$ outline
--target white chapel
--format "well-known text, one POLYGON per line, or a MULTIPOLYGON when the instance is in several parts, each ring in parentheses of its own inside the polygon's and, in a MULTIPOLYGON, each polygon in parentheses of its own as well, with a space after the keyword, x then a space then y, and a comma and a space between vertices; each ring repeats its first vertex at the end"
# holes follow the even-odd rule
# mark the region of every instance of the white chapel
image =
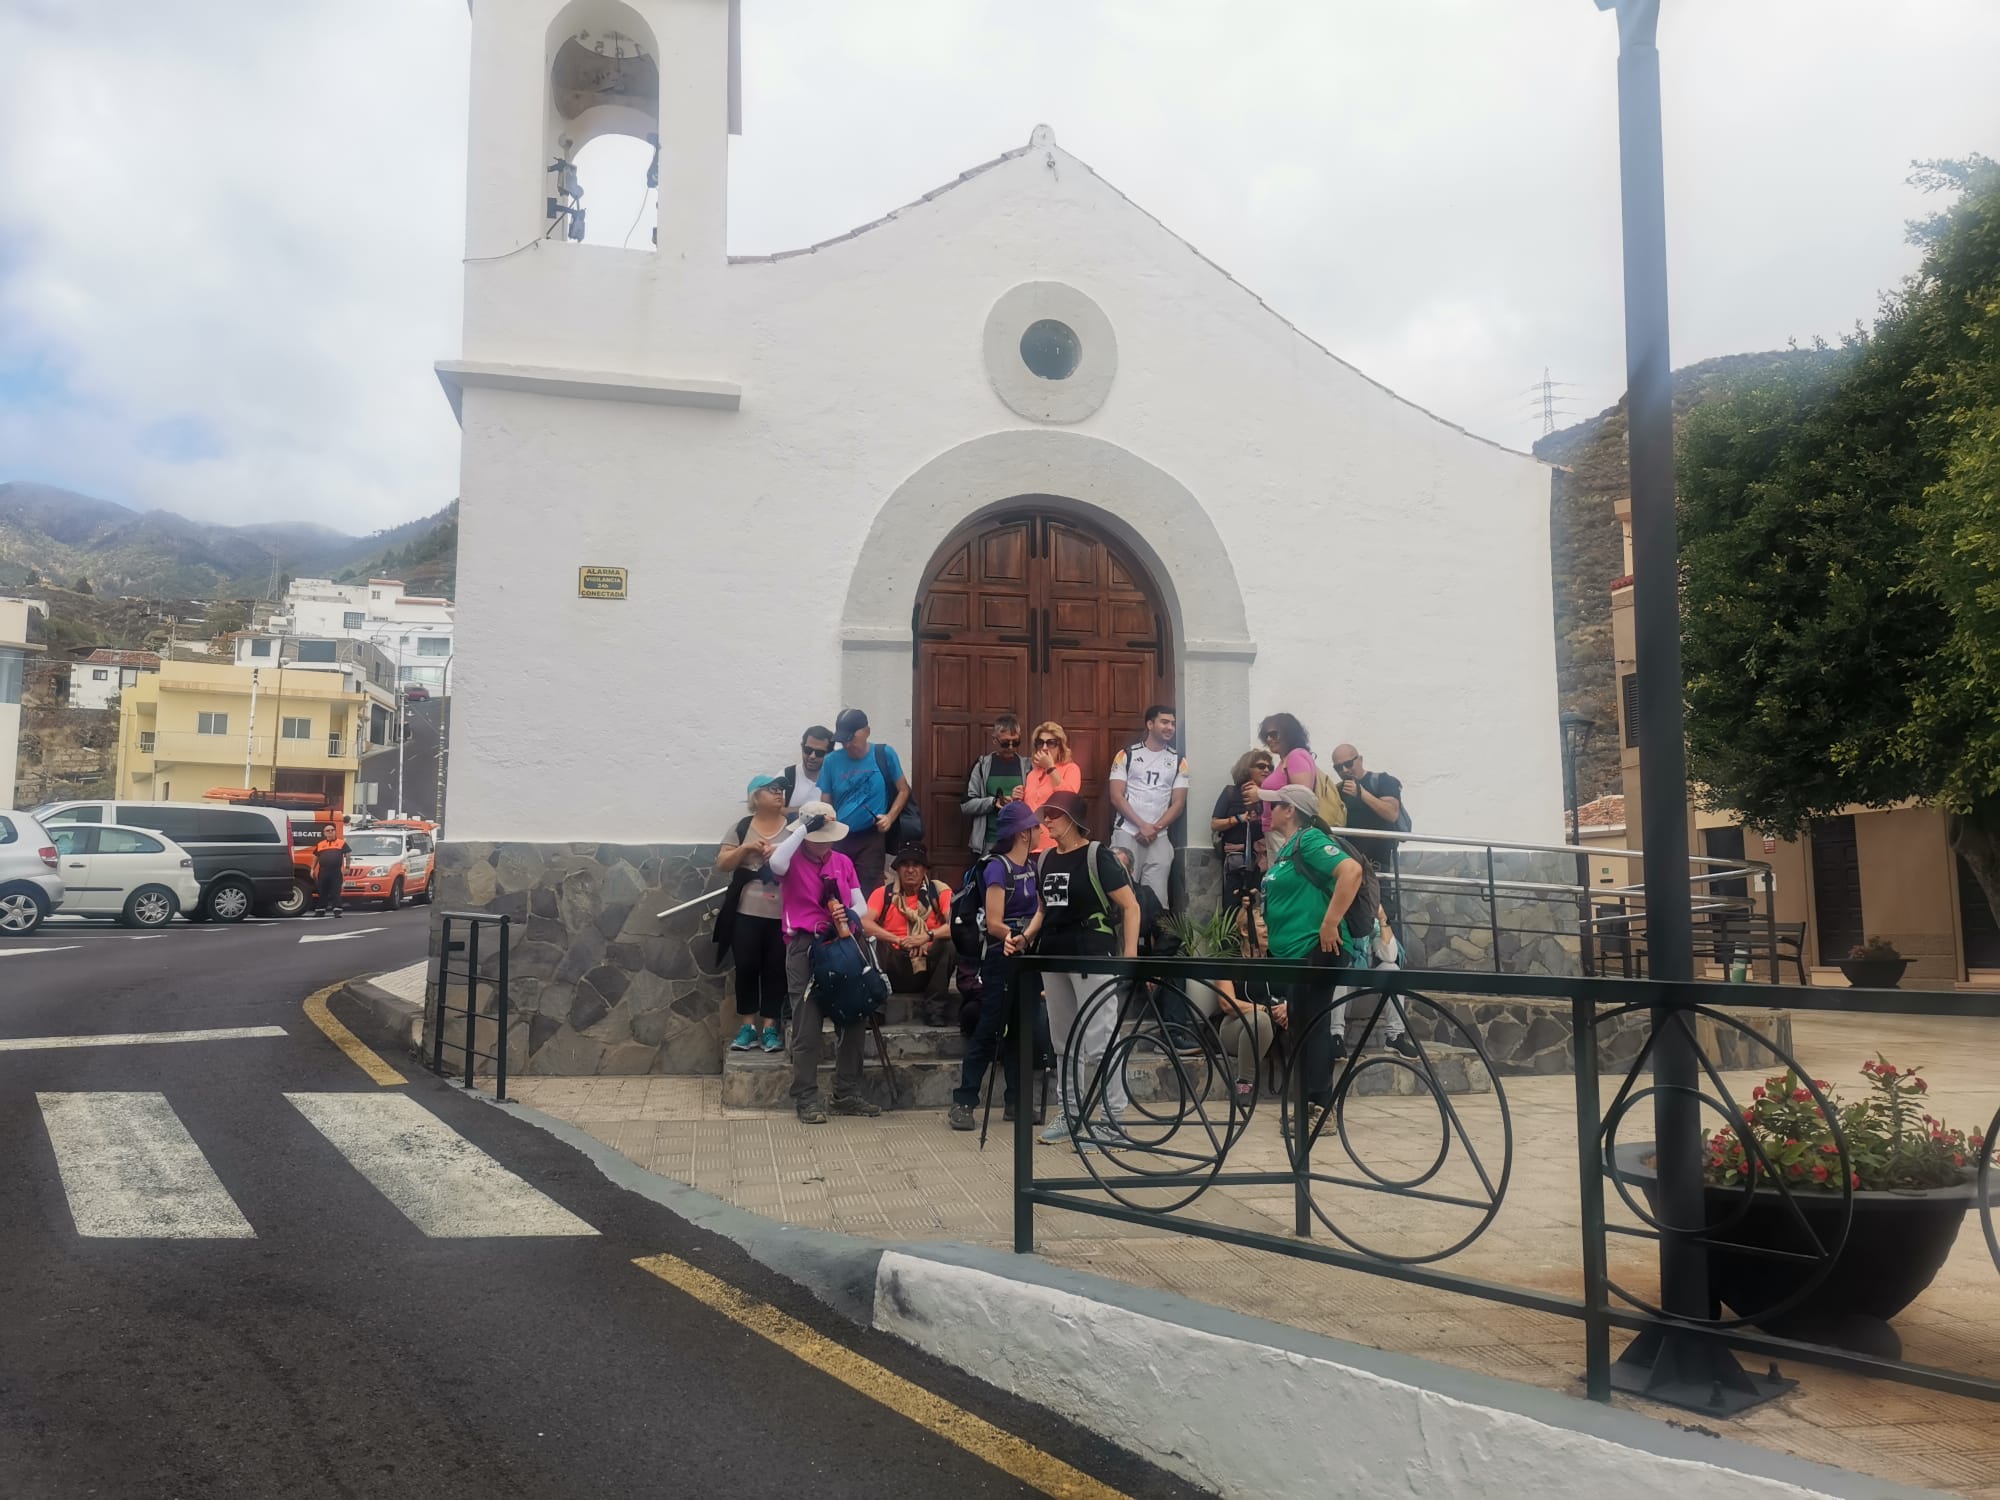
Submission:
POLYGON ((1340 360, 1065 149, 1050 129, 858 230, 777 254, 728 254, 728 138, 743 128, 738 0, 474 0, 463 350, 437 367, 463 429, 452 777, 439 899, 514 911, 528 928, 516 982, 547 1065, 564 1070, 709 1070, 718 987, 692 919, 657 922, 667 898, 698 894, 749 776, 794 761, 800 729, 858 705, 907 762, 934 850, 963 844, 957 801, 996 711, 1065 725, 1092 794, 1152 700, 1176 703, 1193 780, 1190 845, 1207 850, 1206 811, 1264 714, 1296 713, 1322 756, 1343 739, 1401 778, 1420 829, 1469 838, 1556 843, 1562 824, 1549 539, 1550 469, 1429 414, 1340 360), (658 138, 658 229, 623 248, 570 242, 565 164, 602 133, 658 138))

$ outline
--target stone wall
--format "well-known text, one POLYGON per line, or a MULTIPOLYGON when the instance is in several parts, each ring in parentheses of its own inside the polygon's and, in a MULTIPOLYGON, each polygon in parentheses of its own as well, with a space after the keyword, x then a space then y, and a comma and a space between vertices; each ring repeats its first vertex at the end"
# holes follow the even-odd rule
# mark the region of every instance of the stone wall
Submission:
MULTIPOLYGON (((439 847, 437 912, 475 910, 509 917, 510 1071, 563 1075, 720 1072, 724 1013, 733 1018, 731 970, 717 964, 709 935, 714 909, 712 902, 663 921, 656 914, 717 885, 716 846, 446 842, 439 847)), ((1491 972, 1495 940, 1483 889, 1435 883, 1441 875, 1484 880, 1483 855, 1418 852, 1406 861, 1404 935, 1411 951, 1406 967, 1491 972)), ((1521 896, 1500 899, 1499 954, 1507 972, 1570 975, 1579 972, 1574 911, 1561 902, 1521 896)), ((1504 1071, 1542 1071, 1553 1047, 1567 1065, 1567 1018, 1557 1042, 1516 1002, 1494 1003, 1479 1024, 1494 1031, 1494 1055, 1504 1071)), ((1194 849, 1183 864, 1191 909, 1212 909, 1219 896, 1220 869, 1210 850, 1194 849)), ((1559 882, 1563 857, 1514 854, 1496 856, 1497 878, 1559 882)), ((497 974, 497 955, 489 947, 480 964, 483 975, 497 974)))
MULTIPOLYGON (((722 1053, 717 1017, 733 987, 727 968, 718 968, 708 934, 715 914, 713 902, 661 922, 656 913, 704 893, 715 881, 716 845, 627 845, 446 842, 439 847, 437 911, 478 910, 511 917, 509 1067, 513 1072, 567 1075, 719 1072, 722 1053)), ((497 973, 497 958, 482 954, 481 973, 497 973)), ((433 920, 433 957, 439 936, 433 920)))

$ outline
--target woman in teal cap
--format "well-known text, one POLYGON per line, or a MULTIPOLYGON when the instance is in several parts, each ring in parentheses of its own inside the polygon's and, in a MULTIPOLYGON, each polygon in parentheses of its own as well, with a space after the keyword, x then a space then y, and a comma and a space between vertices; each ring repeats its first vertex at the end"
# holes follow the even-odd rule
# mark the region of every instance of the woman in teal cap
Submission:
POLYGON ((787 826, 784 784, 777 778, 761 774, 749 782, 747 793, 748 815, 735 823, 723 836, 717 868, 731 873, 731 885, 718 915, 714 938, 720 953, 734 952, 736 1008, 740 1025, 730 1050, 777 1052, 784 1047, 780 1027, 786 995, 786 966, 781 888, 768 866, 770 853, 787 826))

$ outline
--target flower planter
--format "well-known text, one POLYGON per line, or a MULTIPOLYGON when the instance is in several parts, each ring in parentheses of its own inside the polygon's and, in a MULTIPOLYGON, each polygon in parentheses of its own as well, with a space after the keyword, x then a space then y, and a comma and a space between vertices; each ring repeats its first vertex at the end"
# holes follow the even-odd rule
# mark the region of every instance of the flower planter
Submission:
MULTIPOLYGON (((1900 1340, 1888 1323, 1930 1285, 1948 1256, 1966 1213, 1976 1202, 1976 1181, 1969 1179, 1955 1186, 1906 1192, 1855 1191, 1847 1242, 1825 1278, 1793 1307, 1781 1307, 1819 1267, 1733 1252, 1714 1242, 1707 1248, 1711 1296, 1735 1314, 1779 1335, 1893 1358, 1901 1356, 1900 1340), (1779 1309, 1772 1319, 1758 1317, 1764 1309, 1779 1309)), ((1710 1240, 1803 1254, 1812 1249, 1778 1191, 1760 1188, 1741 1218, 1735 1217, 1743 1194, 1740 1187, 1707 1185, 1705 1220, 1719 1227, 1710 1240)), ((1648 1142, 1616 1147, 1617 1175, 1637 1187, 1656 1215, 1654 1145, 1648 1142)), ((1800 1188, 1793 1199, 1822 1243, 1830 1243, 1840 1230, 1841 1194, 1800 1188)))
POLYGON ((1909 964, 1909 959, 1899 957, 1892 959, 1848 959, 1839 961, 1838 966, 1850 985, 1857 988, 1886 989, 1897 988, 1909 964))

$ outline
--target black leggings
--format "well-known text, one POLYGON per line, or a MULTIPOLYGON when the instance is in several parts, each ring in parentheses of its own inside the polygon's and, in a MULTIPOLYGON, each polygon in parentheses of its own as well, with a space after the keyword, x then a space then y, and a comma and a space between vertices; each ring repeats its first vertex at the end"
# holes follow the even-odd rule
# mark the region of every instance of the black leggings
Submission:
POLYGON ((786 952, 780 919, 745 915, 739 912, 732 918, 731 947, 735 960, 737 1014, 741 1017, 760 1015, 769 1025, 778 1025, 787 993, 786 952))

